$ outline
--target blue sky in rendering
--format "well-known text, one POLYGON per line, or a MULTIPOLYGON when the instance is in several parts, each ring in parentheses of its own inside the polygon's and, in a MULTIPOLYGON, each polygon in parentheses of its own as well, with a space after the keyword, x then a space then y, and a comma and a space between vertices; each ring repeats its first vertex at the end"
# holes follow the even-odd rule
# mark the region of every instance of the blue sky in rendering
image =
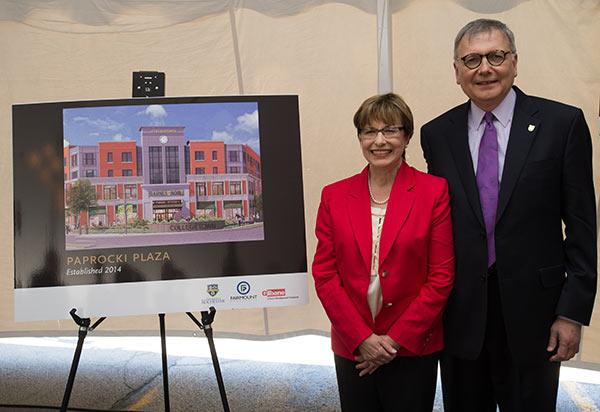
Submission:
POLYGON ((63 109, 64 145, 95 145, 100 141, 136 141, 140 144, 139 127, 144 126, 185 126, 184 132, 185 140, 210 140, 223 141, 227 144, 247 144, 260 155, 258 121, 258 102, 229 102, 227 103, 207 103, 113 106, 109 106, 63 109))

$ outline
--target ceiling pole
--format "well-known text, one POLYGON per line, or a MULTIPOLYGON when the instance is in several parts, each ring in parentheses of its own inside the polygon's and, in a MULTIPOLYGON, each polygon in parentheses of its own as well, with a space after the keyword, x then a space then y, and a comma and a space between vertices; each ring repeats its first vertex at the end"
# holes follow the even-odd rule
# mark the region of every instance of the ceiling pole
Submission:
POLYGON ((236 21, 235 16, 234 5, 229 9, 230 22, 232 33, 232 40, 234 51, 236 70, 237 74, 238 86, 238 91, 240 95, 244 95, 243 75, 242 77, 241 60, 239 46, 236 21))
POLYGON ((378 54, 378 93, 381 94, 392 92, 393 88, 392 81, 391 37, 391 15, 389 11, 389 0, 377 0, 377 32, 378 54))

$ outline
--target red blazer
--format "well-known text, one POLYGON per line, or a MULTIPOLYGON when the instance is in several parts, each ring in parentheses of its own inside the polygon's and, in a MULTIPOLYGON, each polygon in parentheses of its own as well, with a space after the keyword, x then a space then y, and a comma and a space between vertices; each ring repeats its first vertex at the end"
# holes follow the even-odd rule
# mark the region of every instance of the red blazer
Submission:
POLYGON ((367 179, 368 167, 359 174, 327 186, 323 190, 316 225, 318 244, 312 268, 317 293, 332 324, 331 332, 332 348, 337 355, 354 360, 359 344, 371 334, 387 334, 402 346, 397 356, 423 355, 442 350, 443 344, 442 313, 454 279, 454 252, 448 188, 444 179, 422 173, 403 162, 393 184, 380 239, 379 273, 383 300, 382 309, 373 322, 367 300, 372 254, 372 232, 370 202, 367 179))

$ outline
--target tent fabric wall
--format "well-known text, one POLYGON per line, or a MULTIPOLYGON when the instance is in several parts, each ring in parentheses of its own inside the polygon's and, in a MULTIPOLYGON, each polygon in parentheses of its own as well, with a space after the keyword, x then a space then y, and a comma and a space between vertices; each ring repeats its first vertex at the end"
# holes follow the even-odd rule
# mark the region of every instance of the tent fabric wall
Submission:
MULTIPOLYGON (((322 186, 359 171, 364 165, 352 124, 353 113, 365 98, 377 93, 378 73, 376 1, 365 0, 339 1, 312 0, 283 2, 274 0, 234 1, 118 0, 6 0, 0 4, 0 136, 7 150, 0 151, 0 169, 2 190, 0 224, 4 229, 1 239, 0 262, 0 335, 47 334, 73 334, 76 328, 72 320, 14 323, 13 305, 11 105, 17 103, 130 97, 132 71, 155 70, 166 72, 166 96, 257 94, 299 94, 308 261, 310 265, 316 244, 313 230, 322 186)), ((418 126, 466 99, 454 79, 452 52, 454 34, 468 21, 480 17, 501 18, 515 32, 519 57, 517 85, 527 93, 548 97, 581 107, 592 130, 596 187, 600 188, 600 139, 598 133, 598 107, 600 91, 600 0, 506 0, 502 1, 446 0, 390 0, 392 33, 391 42, 394 91, 404 96, 414 112, 417 129, 406 154, 409 163, 422 170, 426 170, 419 145, 418 126)), ((216 332, 262 337, 309 331, 327 332, 329 325, 311 283, 310 305, 293 307, 219 312, 214 325, 216 332)), ((158 333, 156 316, 124 317, 108 318, 96 333, 158 333)), ((600 363, 600 301, 597 305, 590 329, 586 327, 580 361, 600 363)), ((181 313, 167 316, 167 329, 192 334, 197 328, 181 313)))

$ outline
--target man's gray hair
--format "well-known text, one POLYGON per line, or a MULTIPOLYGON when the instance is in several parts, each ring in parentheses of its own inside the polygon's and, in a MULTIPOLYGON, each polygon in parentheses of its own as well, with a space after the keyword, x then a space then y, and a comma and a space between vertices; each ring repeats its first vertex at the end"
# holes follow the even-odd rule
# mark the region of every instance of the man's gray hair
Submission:
POLYGON ((455 39, 454 46, 454 60, 458 59, 458 46, 465 35, 469 39, 478 34, 485 32, 490 32, 493 30, 497 30, 503 33, 509 41, 509 46, 510 50, 513 54, 516 53, 516 46, 513 32, 503 23, 501 21, 490 19, 477 19, 466 24, 458 33, 455 39))

